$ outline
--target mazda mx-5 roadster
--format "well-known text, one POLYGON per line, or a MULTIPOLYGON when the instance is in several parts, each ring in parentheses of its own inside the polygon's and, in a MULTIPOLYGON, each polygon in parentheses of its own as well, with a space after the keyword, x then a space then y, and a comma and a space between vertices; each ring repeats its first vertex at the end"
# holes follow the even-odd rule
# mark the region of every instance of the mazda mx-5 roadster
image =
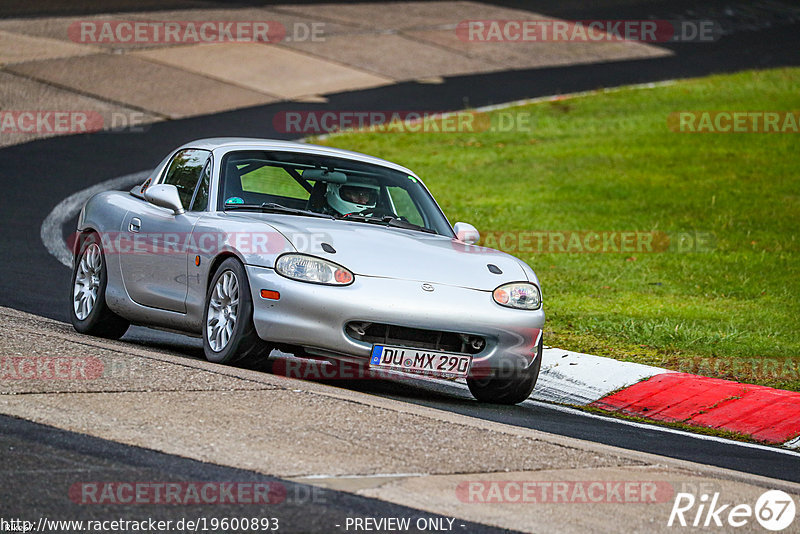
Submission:
POLYGON ((301 357, 345 361, 365 369, 420 374, 447 379, 464 378, 476 400, 511 405, 527 399, 536 384, 541 363, 544 316, 539 281, 530 266, 506 253, 475 245, 480 234, 469 223, 450 224, 419 176, 402 166, 359 153, 313 145, 261 139, 219 138, 193 141, 171 152, 143 183, 128 191, 106 191, 89 199, 79 214, 70 295, 71 322, 79 333, 119 339, 132 324, 202 335, 206 359, 223 364, 268 357, 275 348, 301 357))

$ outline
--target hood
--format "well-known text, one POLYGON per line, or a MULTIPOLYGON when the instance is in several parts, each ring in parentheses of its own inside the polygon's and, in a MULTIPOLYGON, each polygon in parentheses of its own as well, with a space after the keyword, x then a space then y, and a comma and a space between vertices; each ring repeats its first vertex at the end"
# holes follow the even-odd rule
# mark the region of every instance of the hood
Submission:
POLYGON ((490 291, 505 282, 529 280, 525 271, 517 258, 496 250, 465 244, 455 239, 433 234, 366 223, 278 214, 240 213, 235 216, 266 223, 285 236, 299 252, 315 255, 335 262, 347 268, 357 275, 402 279, 456 286, 490 291), (333 253, 324 252, 322 243, 330 244, 337 252, 333 253), (503 274, 490 273, 489 263, 499 268, 503 274))

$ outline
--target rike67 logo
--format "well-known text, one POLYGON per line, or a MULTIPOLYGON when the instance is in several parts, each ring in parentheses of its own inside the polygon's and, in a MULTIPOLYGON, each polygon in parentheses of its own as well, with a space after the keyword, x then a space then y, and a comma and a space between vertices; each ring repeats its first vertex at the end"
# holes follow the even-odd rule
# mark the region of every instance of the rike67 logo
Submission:
POLYGON ((780 490, 770 490, 763 493, 756 501, 754 506, 744 503, 740 504, 726 503, 721 500, 718 492, 712 495, 704 494, 697 498, 691 493, 677 493, 668 521, 667 526, 694 527, 722 527, 726 529, 740 527, 750 524, 754 518, 765 529, 772 531, 782 531, 794 523, 796 512, 796 505, 793 497, 780 490))

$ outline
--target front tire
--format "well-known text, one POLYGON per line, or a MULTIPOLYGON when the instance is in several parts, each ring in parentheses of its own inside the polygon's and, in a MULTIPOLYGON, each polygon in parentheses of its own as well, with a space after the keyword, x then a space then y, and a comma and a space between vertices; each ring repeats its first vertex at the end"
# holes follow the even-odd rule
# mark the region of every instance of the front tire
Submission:
POLYGON ((535 387, 540 371, 544 339, 540 338, 537 348, 537 356, 534 362, 526 369, 513 372, 511 376, 503 376, 491 375, 487 377, 467 377, 467 383, 470 391, 479 402, 512 405, 520 403, 529 397, 535 387))
POLYGON ((229 364, 237 362, 244 364, 267 356, 272 348, 257 336, 253 322, 253 306, 248 279, 243 265, 236 258, 228 258, 220 264, 213 277, 207 293, 203 329, 204 354, 207 360, 216 363, 229 364))
POLYGON ((107 265, 101 243, 98 235, 92 232, 82 242, 73 269, 71 291, 70 320, 73 326, 79 333, 112 339, 118 339, 123 336, 131 324, 108 309, 105 296, 108 282, 107 271, 107 265))

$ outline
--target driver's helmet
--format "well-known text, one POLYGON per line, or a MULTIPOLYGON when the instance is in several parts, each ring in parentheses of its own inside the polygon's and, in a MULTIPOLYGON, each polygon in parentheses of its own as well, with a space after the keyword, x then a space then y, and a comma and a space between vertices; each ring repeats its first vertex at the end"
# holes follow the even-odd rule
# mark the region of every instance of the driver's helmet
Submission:
POLYGON ((379 186, 368 183, 355 183, 337 184, 329 183, 327 186, 326 199, 330 207, 342 215, 356 212, 360 212, 376 206, 379 196, 379 186))

